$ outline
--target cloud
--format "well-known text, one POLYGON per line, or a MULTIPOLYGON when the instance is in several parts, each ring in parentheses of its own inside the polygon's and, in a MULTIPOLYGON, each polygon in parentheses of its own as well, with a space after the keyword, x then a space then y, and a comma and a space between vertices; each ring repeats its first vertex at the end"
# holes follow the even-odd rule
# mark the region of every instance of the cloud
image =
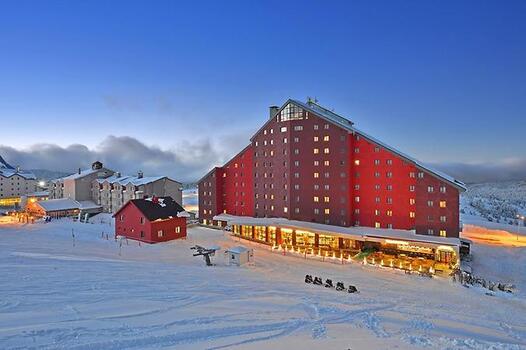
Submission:
POLYGON ((81 144, 75 144, 65 147, 52 144, 36 144, 24 149, 16 149, 12 147, 0 145, 0 152, 7 162, 15 166, 19 165, 26 169, 45 169, 57 171, 74 172, 80 167, 85 168, 89 167, 93 161, 100 160, 109 168, 124 174, 135 174, 139 170, 143 170, 146 176, 151 175, 166 175, 183 182, 192 182, 198 179, 214 166, 222 164, 231 154, 227 150, 216 147, 207 139, 180 142, 174 149, 164 149, 154 146, 150 146, 132 137, 122 136, 108 136, 92 150, 81 144))
POLYGON ((431 166, 467 183, 496 182, 518 180, 526 180, 526 158, 510 158, 484 163, 456 163, 432 164, 431 166))

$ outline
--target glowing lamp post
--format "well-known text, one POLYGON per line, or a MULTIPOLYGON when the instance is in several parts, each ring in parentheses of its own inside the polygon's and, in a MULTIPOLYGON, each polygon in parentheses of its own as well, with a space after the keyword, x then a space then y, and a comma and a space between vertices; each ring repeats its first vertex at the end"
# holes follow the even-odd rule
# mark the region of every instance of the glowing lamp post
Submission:
POLYGON ((518 242, 519 238, 520 222, 519 220, 522 220, 524 223, 525 216, 522 216, 518 214, 516 215, 517 221, 517 234, 516 239, 518 242))

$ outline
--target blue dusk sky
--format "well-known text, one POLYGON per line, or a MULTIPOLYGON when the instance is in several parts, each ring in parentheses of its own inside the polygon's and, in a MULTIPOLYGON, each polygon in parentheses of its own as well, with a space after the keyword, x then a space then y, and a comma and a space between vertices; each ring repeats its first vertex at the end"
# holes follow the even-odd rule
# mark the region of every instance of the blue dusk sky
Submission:
POLYGON ((69 171, 88 164, 97 157, 128 172, 140 167, 151 173, 165 172, 186 182, 195 180, 212 166, 220 164, 247 144, 251 135, 268 117, 268 106, 282 104, 289 98, 304 100, 309 96, 317 97, 319 103, 354 121, 357 127, 418 158, 471 180, 469 171, 520 176, 526 167, 526 1, 126 1, 2 1, 0 7, 0 154, 9 161, 30 168, 43 168, 69 171))

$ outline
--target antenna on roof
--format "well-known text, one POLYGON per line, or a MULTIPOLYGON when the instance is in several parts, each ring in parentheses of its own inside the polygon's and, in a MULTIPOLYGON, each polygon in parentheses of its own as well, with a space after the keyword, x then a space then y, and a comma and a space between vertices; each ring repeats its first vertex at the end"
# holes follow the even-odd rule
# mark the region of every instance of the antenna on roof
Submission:
POLYGON ((307 103, 310 104, 317 104, 318 100, 316 97, 312 98, 313 97, 307 97, 307 103))

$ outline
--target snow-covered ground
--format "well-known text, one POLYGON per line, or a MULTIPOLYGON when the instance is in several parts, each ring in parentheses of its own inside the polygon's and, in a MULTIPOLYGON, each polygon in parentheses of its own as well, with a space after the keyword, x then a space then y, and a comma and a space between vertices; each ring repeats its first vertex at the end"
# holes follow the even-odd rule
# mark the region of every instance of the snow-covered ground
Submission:
MULTIPOLYGON (((272 253, 266 248, 255 245, 255 265, 238 268, 227 266, 222 252, 215 257, 216 267, 206 267, 201 257, 193 257, 189 247, 196 243, 206 246, 217 244, 224 248, 240 244, 220 231, 199 227, 190 228, 188 240, 155 245, 145 245, 130 241, 122 244, 111 239, 112 225, 96 218, 91 225, 62 220, 45 224, 25 225, 0 223, 0 349, 306 349, 310 348, 333 349, 526 349, 526 298, 521 289, 517 295, 500 294, 489 296, 481 289, 463 287, 443 279, 428 279, 357 264, 325 263, 272 253), (361 293, 349 294, 305 284, 302 279, 308 273, 356 285, 361 293)), ((476 267, 480 272, 499 264, 502 273, 523 273, 525 249, 517 248, 512 252, 497 247, 481 246, 480 250, 485 256, 476 267), (518 257, 522 267, 508 270, 518 257)))

